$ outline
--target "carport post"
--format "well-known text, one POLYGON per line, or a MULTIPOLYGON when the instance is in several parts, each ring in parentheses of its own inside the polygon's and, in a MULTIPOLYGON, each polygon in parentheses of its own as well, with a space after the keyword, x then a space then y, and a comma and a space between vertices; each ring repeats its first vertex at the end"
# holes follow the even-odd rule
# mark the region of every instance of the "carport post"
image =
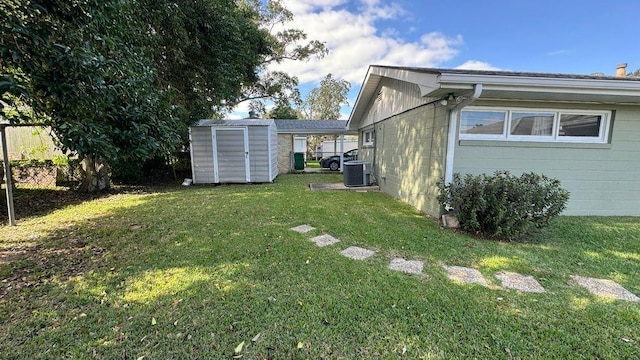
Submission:
POLYGON ((4 172, 6 180, 6 192, 9 223, 10 226, 16 226, 13 200, 12 187, 13 187, 9 161, 8 156, 8 150, 6 138, 6 126, 0 124, 0 133, 2 145, 3 156, 4 172))
POLYGON ((339 169, 341 173, 343 172, 344 154, 344 134, 340 134, 340 169, 339 169))

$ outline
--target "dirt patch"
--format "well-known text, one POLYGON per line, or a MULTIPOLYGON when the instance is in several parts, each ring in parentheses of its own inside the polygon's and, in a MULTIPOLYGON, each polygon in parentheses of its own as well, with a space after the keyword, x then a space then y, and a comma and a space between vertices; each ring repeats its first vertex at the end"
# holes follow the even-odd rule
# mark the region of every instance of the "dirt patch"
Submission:
POLYGON ((87 244, 77 240, 71 240, 58 247, 47 247, 42 245, 28 246, 17 246, 3 249, 0 253, 0 301, 4 301, 13 293, 29 287, 36 287, 49 283, 53 277, 62 280, 79 275, 96 266, 106 250, 100 247, 87 244))

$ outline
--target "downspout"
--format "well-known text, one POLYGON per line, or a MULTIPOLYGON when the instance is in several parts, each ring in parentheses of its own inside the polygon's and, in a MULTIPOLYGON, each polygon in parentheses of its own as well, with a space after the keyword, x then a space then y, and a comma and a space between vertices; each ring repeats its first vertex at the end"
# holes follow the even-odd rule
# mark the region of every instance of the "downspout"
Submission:
POLYGON ((479 98, 482 92, 483 88, 482 84, 475 84, 473 93, 471 97, 466 99, 452 107, 450 111, 449 132, 447 142, 447 149, 445 163, 445 174, 444 179, 446 184, 452 183, 453 178, 453 170, 454 156, 457 134, 457 124, 459 111, 466 106, 472 103, 479 98))

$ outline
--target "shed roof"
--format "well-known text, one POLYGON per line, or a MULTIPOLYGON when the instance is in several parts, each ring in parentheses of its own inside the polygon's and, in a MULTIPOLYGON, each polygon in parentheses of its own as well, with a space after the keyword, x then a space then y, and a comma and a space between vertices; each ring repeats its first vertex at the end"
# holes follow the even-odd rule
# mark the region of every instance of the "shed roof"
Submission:
POLYGON ((348 132, 346 128, 347 122, 346 120, 295 120, 276 119, 275 121, 278 133, 301 134, 343 134, 348 132))
POLYGON ((270 119, 237 119, 239 120, 231 119, 201 119, 195 126, 269 126, 274 124, 274 120, 270 119))
POLYGON ((522 100, 561 102, 640 105, 640 78, 599 76, 589 75, 549 73, 446 69, 370 65, 349 119, 348 128, 354 129, 363 117, 370 102, 377 94, 382 78, 388 78, 403 81, 417 85, 422 96, 436 100, 451 94, 464 97, 472 94, 476 85, 482 85, 481 99, 522 100))

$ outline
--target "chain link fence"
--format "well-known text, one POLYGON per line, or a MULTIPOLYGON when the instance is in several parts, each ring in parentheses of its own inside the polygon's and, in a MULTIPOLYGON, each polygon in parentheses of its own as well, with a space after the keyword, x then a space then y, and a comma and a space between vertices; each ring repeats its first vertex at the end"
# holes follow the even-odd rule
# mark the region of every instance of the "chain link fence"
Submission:
MULTIPOLYGON (((80 181, 80 170, 78 164, 72 163, 58 166, 49 161, 10 161, 12 180, 14 186, 19 186, 41 188, 49 188, 59 186, 72 186, 76 184, 80 181)), ((6 184, 6 179, 3 173, 1 184, 6 184)), ((4 170, 4 164, 0 160, 0 165, 4 170)))

